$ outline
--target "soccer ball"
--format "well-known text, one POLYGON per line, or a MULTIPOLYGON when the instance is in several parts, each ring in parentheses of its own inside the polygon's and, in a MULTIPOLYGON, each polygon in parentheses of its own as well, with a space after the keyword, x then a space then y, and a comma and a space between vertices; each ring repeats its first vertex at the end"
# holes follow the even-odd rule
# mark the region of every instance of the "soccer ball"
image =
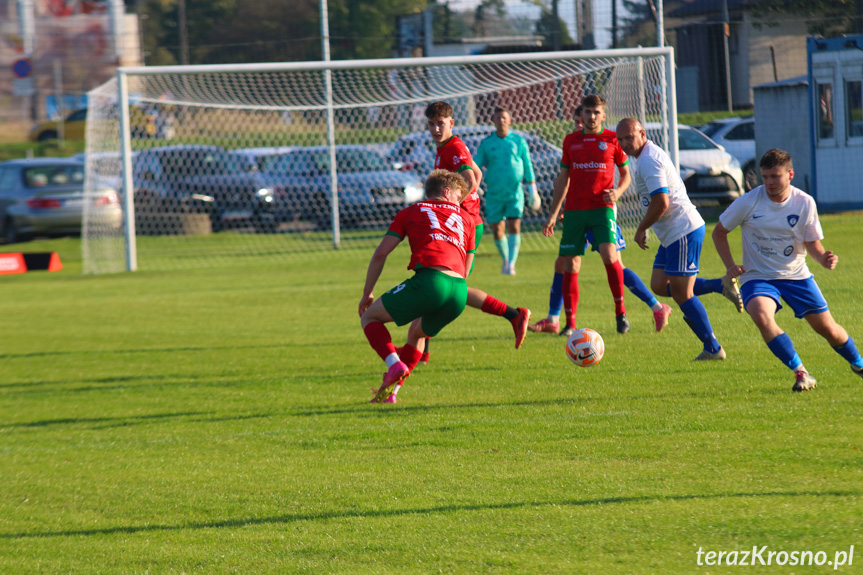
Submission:
POLYGON ((604 354, 604 342, 601 336, 597 331, 587 328, 583 328, 575 331, 568 339, 566 343, 566 353, 571 362, 580 367, 586 367, 595 365, 601 360, 604 354))

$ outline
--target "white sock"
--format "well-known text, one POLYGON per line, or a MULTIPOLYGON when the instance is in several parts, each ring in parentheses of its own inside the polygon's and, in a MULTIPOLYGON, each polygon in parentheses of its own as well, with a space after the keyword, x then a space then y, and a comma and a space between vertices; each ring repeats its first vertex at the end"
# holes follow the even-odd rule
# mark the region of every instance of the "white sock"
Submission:
POLYGON ((397 395, 397 394, 402 386, 401 384, 397 384, 393 390, 393 395, 397 395))
POLYGON ((390 368, 396 363, 400 361, 400 359, 397 353, 392 353, 387 356, 387 357, 385 361, 388 369, 390 368))
POLYGON ((547 319, 550 323, 559 323, 559 315, 549 315, 548 314, 547 319))
POLYGON ((662 305, 661 303, 657 301, 650 309, 654 312, 657 312, 661 310, 662 309, 662 305))
POLYGON ((800 365, 792 369, 795 374, 798 372, 803 372, 808 374, 809 372, 802 363, 800 365))

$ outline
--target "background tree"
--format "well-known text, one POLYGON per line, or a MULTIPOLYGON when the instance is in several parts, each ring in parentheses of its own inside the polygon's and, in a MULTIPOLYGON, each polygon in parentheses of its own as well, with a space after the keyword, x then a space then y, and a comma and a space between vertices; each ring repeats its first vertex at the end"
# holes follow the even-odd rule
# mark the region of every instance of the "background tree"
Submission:
POLYGON ((657 39, 655 5, 654 0, 623 0, 623 10, 621 10, 620 27, 622 34, 619 40, 619 45, 623 47, 646 46, 657 46, 657 39))
POLYGON ((746 5, 758 19, 768 25, 775 24, 780 20, 786 20, 790 17, 803 18, 806 22, 809 33, 829 37, 858 32, 863 32, 863 2, 859 0, 749 0, 746 5))
POLYGON ((554 40, 555 34, 559 39, 561 46, 570 45, 575 43, 569 33, 565 22, 561 19, 555 17, 550 8, 546 6, 542 6, 540 17, 536 25, 536 34, 544 37, 543 43, 550 46, 554 44, 554 40))
POLYGON ((359 59, 388 57, 392 55, 396 39, 396 16, 420 12, 426 8, 427 0, 329 0, 329 15, 331 46, 331 55, 333 59, 359 59))

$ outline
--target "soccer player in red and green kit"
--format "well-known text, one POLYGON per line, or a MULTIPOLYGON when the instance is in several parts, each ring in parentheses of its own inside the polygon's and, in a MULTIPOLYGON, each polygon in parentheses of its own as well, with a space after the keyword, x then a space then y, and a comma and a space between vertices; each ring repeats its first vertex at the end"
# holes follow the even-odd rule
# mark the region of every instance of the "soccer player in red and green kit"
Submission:
POLYGON ((371 401, 377 403, 394 403, 403 381, 420 360, 422 339, 435 335, 462 313, 468 297, 465 278, 472 263, 475 246, 474 226, 466 212, 458 203, 468 194, 466 182, 456 174, 443 170, 434 170, 425 182, 426 199, 401 210, 396 216, 371 259, 359 308, 362 326, 369 343, 385 362, 388 370, 371 401), (388 256, 406 236, 409 242, 412 255, 407 269, 415 270, 415 275, 396 286, 375 301, 373 291, 388 256), (385 324, 393 321, 399 326, 411 323, 406 344, 398 355, 385 324))
MULTIPOLYGON (((470 152, 462 140, 452 134, 454 125, 453 108, 448 103, 439 101, 428 105, 425 112, 429 132, 436 146, 435 169, 443 169, 460 174, 467 183, 470 191, 469 195, 462 201, 462 207, 468 214, 476 228, 476 246, 479 246, 483 233, 483 222, 480 212, 479 186, 483 173, 473 160, 470 152)), ((527 308, 512 307, 476 288, 468 287, 468 296, 467 305, 481 310, 487 313, 503 317, 511 322, 515 335, 515 348, 519 349, 524 340, 531 313, 527 308)))
POLYGON ((566 327, 560 334, 567 337, 576 329, 576 313, 578 301, 578 276, 588 231, 592 232, 594 242, 603 260, 615 305, 617 332, 624 333, 630 329, 624 304, 624 273, 617 251, 617 228, 614 204, 628 187, 631 180, 628 167, 628 159, 619 144, 614 130, 603 129, 602 124, 606 117, 606 101, 593 93, 582 100, 582 120, 584 129, 565 136, 560 171, 553 184, 554 194, 548 219, 543 228, 543 234, 551 238, 562 204, 564 209, 563 231, 558 257, 564 261, 563 292, 566 327), (618 187, 614 188, 614 169, 616 165, 620 176, 618 187))

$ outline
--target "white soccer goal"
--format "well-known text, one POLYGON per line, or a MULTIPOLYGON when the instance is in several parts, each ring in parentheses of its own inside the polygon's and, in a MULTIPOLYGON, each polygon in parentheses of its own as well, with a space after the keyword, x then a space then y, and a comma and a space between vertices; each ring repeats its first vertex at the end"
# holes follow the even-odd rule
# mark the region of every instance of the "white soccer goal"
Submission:
MULTIPOLYGON (((659 143, 676 156, 676 112, 671 48, 637 49, 461 57, 271 64, 120 68, 116 78, 90 92, 87 134, 87 188, 115 185, 122 194, 125 218, 123 228, 109 228, 85 210, 83 240, 84 270, 91 273, 207 266, 247 258, 283 258, 333 249, 367 248, 376 244, 394 212, 422 197, 421 182, 430 170, 434 152, 425 128, 424 108, 430 101, 447 100, 455 109, 456 131, 474 152, 480 140, 492 132, 491 115, 498 104, 511 110, 514 128, 528 140, 544 205, 539 213, 526 209, 524 245, 557 245, 538 233, 552 195, 551 182, 559 167, 561 141, 572 129, 572 112, 586 93, 599 93, 609 102, 607 127, 626 115, 661 123, 666 129, 659 143)), ((635 226, 641 214, 629 191, 618 214, 624 226, 635 226)))

